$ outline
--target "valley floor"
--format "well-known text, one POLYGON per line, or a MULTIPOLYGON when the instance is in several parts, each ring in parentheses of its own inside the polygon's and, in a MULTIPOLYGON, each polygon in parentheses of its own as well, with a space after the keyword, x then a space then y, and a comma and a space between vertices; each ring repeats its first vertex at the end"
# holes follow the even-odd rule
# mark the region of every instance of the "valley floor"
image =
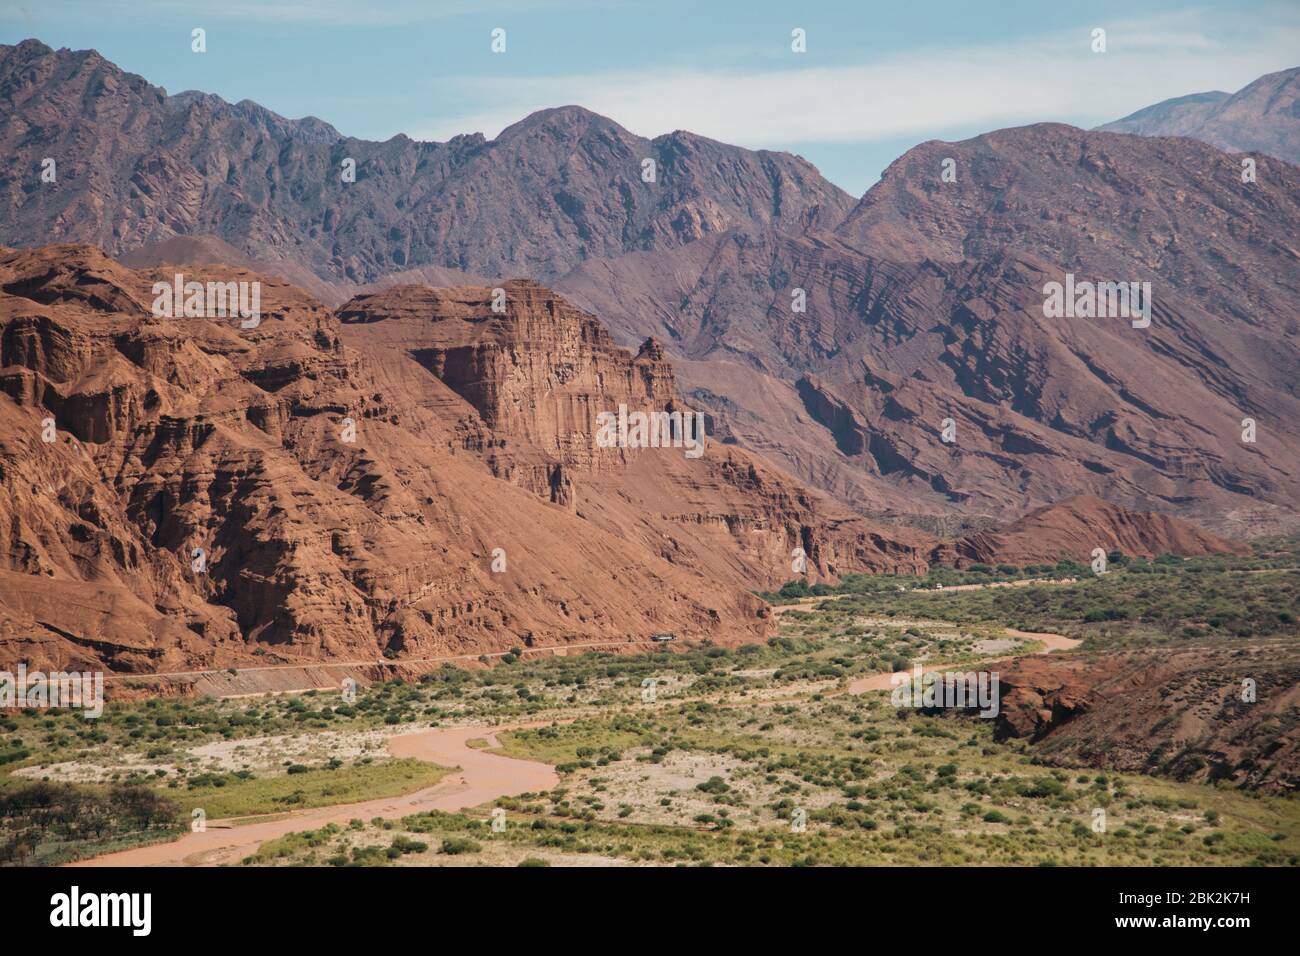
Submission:
MULTIPOLYGON (((1178 778, 1158 765, 1138 774, 1095 764, 1066 766, 1024 739, 995 740, 994 722, 966 713, 897 707, 888 692, 898 673, 949 666, 962 671, 1005 668, 1010 657, 1095 657, 1162 643, 1173 632, 1179 654, 1204 643, 1196 628, 1093 615, 1094 605, 1119 606, 1145 574, 1120 572, 1107 579, 937 591, 920 581, 851 580, 836 593, 778 608, 782 634, 765 645, 516 660, 473 672, 446 665, 417 682, 389 681, 360 689, 354 702, 323 692, 252 699, 152 700, 113 704, 98 722, 55 711, 13 714, 0 726, 0 846, 7 862, 156 864, 511 865, 1296 865, 1300 860, 1300 807, 1292 790, 1265 792, 1178 778), (997 604, 1012 592, 1029 600, 1032 614, 997 604), (196 809, 206 816, 205 832, 185 832, 196 809)), ((1159 593, 1178 594, 1183 575, 1195 575, 1198 596, 1235 588, 1259 619, 1283 569, 1210 567, 1208 562, 1170 570, 1159 593)), ((1293 660, 1298 643, 1282 621, 1281 632, 1232 637, 1246 654, 1271 647, 1274 662, 1293 660)), ((1287 760, 1295 735, 1294 707, 1263 720, 1269 750, 1287 760)))

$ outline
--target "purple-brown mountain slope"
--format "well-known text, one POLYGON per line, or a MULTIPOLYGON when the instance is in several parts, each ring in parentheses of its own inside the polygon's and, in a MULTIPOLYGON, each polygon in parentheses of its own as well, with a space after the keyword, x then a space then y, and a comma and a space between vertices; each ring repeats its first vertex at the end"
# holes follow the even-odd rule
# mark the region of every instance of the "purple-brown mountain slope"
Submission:
POLYGON ((36 40, 0 47, 0 141, 10 161, 0 179, 5 241, 12 245, 85 240, 115 255, 178 235, 213 235, 262 263, 288 262, 331 280, 367 282, 412 266, 437 265, 490 275, 551 277, 590 257, 673 246, 736 226, 833 227, 852 204, 852 198, 823 179, 808 162, 785 153, 747 151, 680 131, 647 141, 578 106, 546 110, 528 117, 489 142, 480 133, 424 144, 400 135, 382 143, 347 138, 317 119, 287 120, 247 100, 232 105, 213 95, 187 92, 172 96, 90 51, 53 50, 36 40), (30 184, 44 157, 57 159, 58 183, 35 189, 30 184), (655 183, 642 182, 645 159, 656 162, 655 183), (355 159, 356 182, 344 182, 342 163, 355 159))
POLYGON ((729 432, 863 509, 1006 515, 1080 491, 1141 508, 1174 509, 1223 529, 1265 528, 1293 519, 1300 463, 1296 392, 1300 331, 1300 168, 1262 158, 1258 183, 1242 184, 1235 160, 1211 146, 1187 140, 1146 139, 1046 125, 999 131, 961 143, 924 143, 897 160, 831 236, 729 233, 672 250, 585 263, 556 286, 603 316, 622 338, 654 333, 689 360, 677 363, 688 393, 711 408, 729 432), (1154 305, 1149 329, 1120 318, 1044 318, 1044 288, 1069 272, 1081 280, 1150 281, 1154 305), (1260 437, 1254 445, 1240 440, 1245 417, 1255 418, 1260 437), (807 312, 790 307, 797 287, 807 291, 807 312), (952 418, 957 441, 941 442, 941 423, 952 418), (942 182, 942 163, 954 159, 957 181, 942 182))
POLYGON ((608 324, 618 344, 633 348, 653 335, 673 361, 686 401, 709 412, 718 438, 733 438, 863 513, 906 516, 924 527, 982 526, 1076 494, 1098 495, 1125 507, 1174 512, 1230 534, 1275 530, 1296 524, 1300 444, 1296 383, 1300 369, 1300 170, 1261 155, 1256 183, 1242 183, 1237 158, 1203 142, 1083 131, 1051 124, 999 131, 958 143, 924 143, 900 158, 856 205, 796 156, 741 150, 681 132, 646 141, 576 106, 534 114, 490 141, 467 135, 443 144, 347 140, 318 120, 288 121, 256 106, 190 92, 172 97, 90 52, 58 51, 27 41, 0 49, 0 140, 16 159, 0 177, 0 240, 17 246, 65 238, 92 241, 145 266, 185 257, 212 263, 211 235, 258 267, 304 284, 333 306, 373 282, 499 285, 512 276, 543 279, 608 324), (1082 280, 1151 282, 1152 326, 1134 330, 1125 319, 1044 318, 1043 287, 1072 273, 1082 280), (58 183, 39 182, 40 159, 60 156, 58 183), (357 158, 357 182, 340 182, 340 162, 357 158), (657 161, 655 183, 641 181, 642 159, 657 161), (1258 442, 1241 441, 1245 418, 1255 419, 1258 442), (807 292, 806 313, 790 308, 796 287, 807 292), (953 419, 956 442, 940 441, 943 420, 953 419), (203 247, 178 251, 176 236, 189 236, 203 247), (955 182, 941 179, 943 160, 954 160, 955 182))
POLYGON ((689 413, 662 348, 648 340, 635 355, 619 348, 599 321, 533 281, 506 283, 504 312, 494 311, 491 287, 444 289, 404 286, 356 297, 335 314, 290 285, 227 266, 187 267, 186 280, 261 283, 261 324, 246 330, 234 319, 157 317, 151 286, 172 279, 173 269, 130 271, 90 246, 0 250, 0 547, 0 666, 99 666, 141 672, 265 663, 410 661, 502 650, 643 641, 660 630, 724 643, 762 639, 773 627, 765 605, 749 592, 796 577, 791 553, 802 548, 814 580, 852 571, 921 572, 937 557, 955 561, 1084 557, 1093 546, 1121 546, 1131 553, 1223 551, 1234 545, 1157 515, 1136 515, 1095 502, 1073 501, 1034 519, 1043 532, 941 544, 918 530, 881 528, 800 485, 746 450, 706 438, 698 458, 679 448, 601 447, 596 416, 619 408, 689 413))
POLYGON ((1216 91, 1180 97, 1154 104, 1121 119, 1101 126, 1101 130, 1150 136, 1176 136, 1194 138, 1233 152, 1262 153, 1300 165, 1300 67, 1262 76, 1234 94, 1216 91))

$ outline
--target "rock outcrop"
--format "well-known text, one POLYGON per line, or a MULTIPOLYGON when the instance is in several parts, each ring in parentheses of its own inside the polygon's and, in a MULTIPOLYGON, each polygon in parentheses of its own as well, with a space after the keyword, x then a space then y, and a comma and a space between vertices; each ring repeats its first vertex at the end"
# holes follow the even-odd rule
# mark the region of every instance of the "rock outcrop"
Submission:
POLYGON ((1300 726, 1296 723, 1300 705, 1300 658, 1295 647, 1276 642, 1243 648, 1195 645, 1174 650, 1118 652, 1062 657, 1052 655, 1022 658, 1000 670, 1001 702, 994 733, 1001 739, 1020 738, 1033 742, 1035 756, 1054 766, 1091 766, 1128 772, 1155 773, 1198 782, 1224 781, 1248 789, 1290 794, 1300 787, 1300 726))
POLYGON ((464 405, 443 404, 442 415, 455 421, 464 448, 480 454, 493 472, 613 533, 631 537, 665 560, 752 588, 770 588, 803 573, 826 580, 850 571, 923 572, 930 540, 922 534, 875 525, 782 475, 751 452, 707 438, 708 422, 679 397, 674 371, 657 341, 648 339, 634 355, 618 347, 600 322, 535 282, 517 281, 500 286, 500 312, 493 312, 493 288, 439 289, 400 287, 358 297, 339 308, 345 340, 382 369, 393 394, 417 396, 428 406, 430 389, 452 392, 464 405), (621 411, 673 415, 668 448, 600 447, 599 415, 617 416, 621 411), (696 449, 685 447, 687 438, 703 442, 696 449))
MULTIPOLYGON (((172 274, 129 271, 89 246, 67 246, 0 254, 0 481, 5 487, 0 514, 6 534, 0 557, 0 664, 58 667, 101 664, 122 672, 316 660, 416 659, 533 646, 642 641, 657 630, 725 642, 758 639, 770 629, 765 606, 736 583, 666 561, 627 535, 612 532, 494 473, 466 436, 477 411, 435 377, 425 376, 419 393, 393 394, 394 379, 346 342, 334 314, 291 286, 235 269, 194 270, 187 279, 261 282, 261 324, 244 330, 237 319, 154 317, 151 285, 172 274)), ((655 363, 644 358, 623 362, 638 378, 655 363)), ((583 340, 567 342, 575 357, 585 352, 583 340)))
POLYGON ((1129 511, 1096 498, 1080 496, 1036 510, 1006 526, 977 532, 941 546, 930 555, 933 562, 959 566, 975 563, 1006 563, 1020 565, 1067 558, 1088 564, 1094 550, 1120 551, 1127 556, 1150 558, 1167 553, 1188 557, 1215 554, 1250 554, 1248 545, 1228 540, 1167 515, 1129 511))

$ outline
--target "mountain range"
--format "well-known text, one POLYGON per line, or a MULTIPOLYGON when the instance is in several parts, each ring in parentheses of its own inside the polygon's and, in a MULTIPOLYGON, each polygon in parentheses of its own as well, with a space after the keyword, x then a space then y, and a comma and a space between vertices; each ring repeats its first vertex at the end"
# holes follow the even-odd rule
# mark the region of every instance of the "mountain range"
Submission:
POLYGON ((1234 94, 1212 91, 1188 95, 1160 102, 1098 128, 1107 131, 1139 134, 1147 136, 1184 137, 1200 140, 1232 152, 1243 153, 1257 152, 1300 164, 1300 67, 1262 76, 1234 94))
MULTIPOLYGON (((599 317, 626 348, 656 336, 674 362, 688 398, 709 413, 712 427, 861 513, 942 529, 1004 520, 1072 493, 1090 493, 1129 507, 1172 511, 1229 534, 1294 524, 1297 464, 1297 169, 1261 154, 1256 182, 1243 182, 1237 162, 1217 148, 1189 139, 1146 138, 1046 124, 991 133, 958 143, 927 142, 904 154, 858 202, 793 155, 733 147, 680 131, 647 141, 578 106, 539 111, 489 140, 476 133, 441 143, 356 141, 316 119, 286 120, 253 103, 188 92, 172 96, 90 51, 55 51, 33 40, 0 49, 0 140, 17 159, 0 183, 5 242, 89 241, 137 266, 186 259, 177 242, 226 244, 247 265, 284 276, 333 306, 380 283, 497 284, 516 277, 543 281, 599 317), (1096 281, 1149 281, 1155 319, 1145 331, 1108 318, 1044 319, 1044 288, 1069 274, 1096 281), (43 157, 57 157, 57 183, 35 179, 43 157), (1259 442, 1240 441, 1246 417, 1258 423, 1259 442), (956 442, 938 441, 945 419, 956 424, 956 442), (355 182, 343 181, 346 160, 355 160, 355 182)), ((1219 105, 1240 126, 1285 141, 1293 124, 1293 72, 1266 77, 1219 105)))
POLYGON ((750 593, 798 576, 797 550, 814 580, 856 571, 920 572, 934 562, 1083 560, 1096 545, 1139 553, 1241 550, 1226 538, 1300 527, 1299 361, 1300 169, 1256 144, 1292 142, 1295 71, 1265 78, 1233 96, 1158 107, 1125 133, 1042 124, 914 147, 857 201, 790 153, 745 150, 681 131, 646 140, 579 106, 542 110, 489 139, 473 133, 442 143, 354 140, 317 119, 287 120, 252 102, 166 91, 88 51, 56 50, 30 40, 0 48, 0 142, 13 158, 0 176, 0 386, 6 394, 0 456, 8 489, 0 630, 6 658, 62 663, 92 660, 135 671, 244 662, 256 651, 279 660, 435 658, 517 646, 633 642, 661 630, 735 643, 771 633, 766 606, 750 593), (149 288, 181 271, 198 280, 262 282, 265 322, 248 332, 229 322, 154 316, 149 288), (622 405, 705 415, 708 450, 601 448, 595 416, 622 405), (1144 285, 1151 323, 1139 328, 1126 316, 1049 317, 1047 289, 1076 281, 1144 285), (1190 135, 1168 137, 1155 118, 1204 111, 1190 135), (1253 182, 1230 149, 1259 149, 1253 182), (55 419, 59 441, 41 441, 45 418, 55 419))

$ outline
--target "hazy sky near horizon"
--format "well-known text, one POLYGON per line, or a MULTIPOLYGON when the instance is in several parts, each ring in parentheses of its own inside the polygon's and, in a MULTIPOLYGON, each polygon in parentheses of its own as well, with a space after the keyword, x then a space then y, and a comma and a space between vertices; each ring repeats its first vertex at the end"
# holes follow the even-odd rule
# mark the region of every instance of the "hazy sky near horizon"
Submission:
POLYGON ((992 129, 1048 120, 1092 127, 1170 97, 1216 89, 1234 91, 1265 73, 1300 65, 1300 3, 1236 0, 1230 6, 1156 0, 1098 0, 1094 2, 933 0, 898 2, 684 0, 291 0, 282 3, 233 0, 0 0, 0 43, 35 37, 54 47, 89 48, 172 93, 195 88, 234 101, 249 98, 287 117, 317 116, 351 137, 382 140, 398 133, 440 141, 463 131, 494 135, 536 109, 575 103, 610 117, 635 133, 650 137, 680 129, 753 148, 786 149, 807 157, 831 180, 858 196, 906 149, 927 139, 959 139, 992 129), (207 53, 191 52, 192 28, 206 29, 207 53), (792 29, 806 30, 806 53, 791 52, 792 29), (1107 52, 1093 53, 1091 31, 1106 29, 1107 52), (491 52, 492 29, 506 30, 506 52, 491 52))

